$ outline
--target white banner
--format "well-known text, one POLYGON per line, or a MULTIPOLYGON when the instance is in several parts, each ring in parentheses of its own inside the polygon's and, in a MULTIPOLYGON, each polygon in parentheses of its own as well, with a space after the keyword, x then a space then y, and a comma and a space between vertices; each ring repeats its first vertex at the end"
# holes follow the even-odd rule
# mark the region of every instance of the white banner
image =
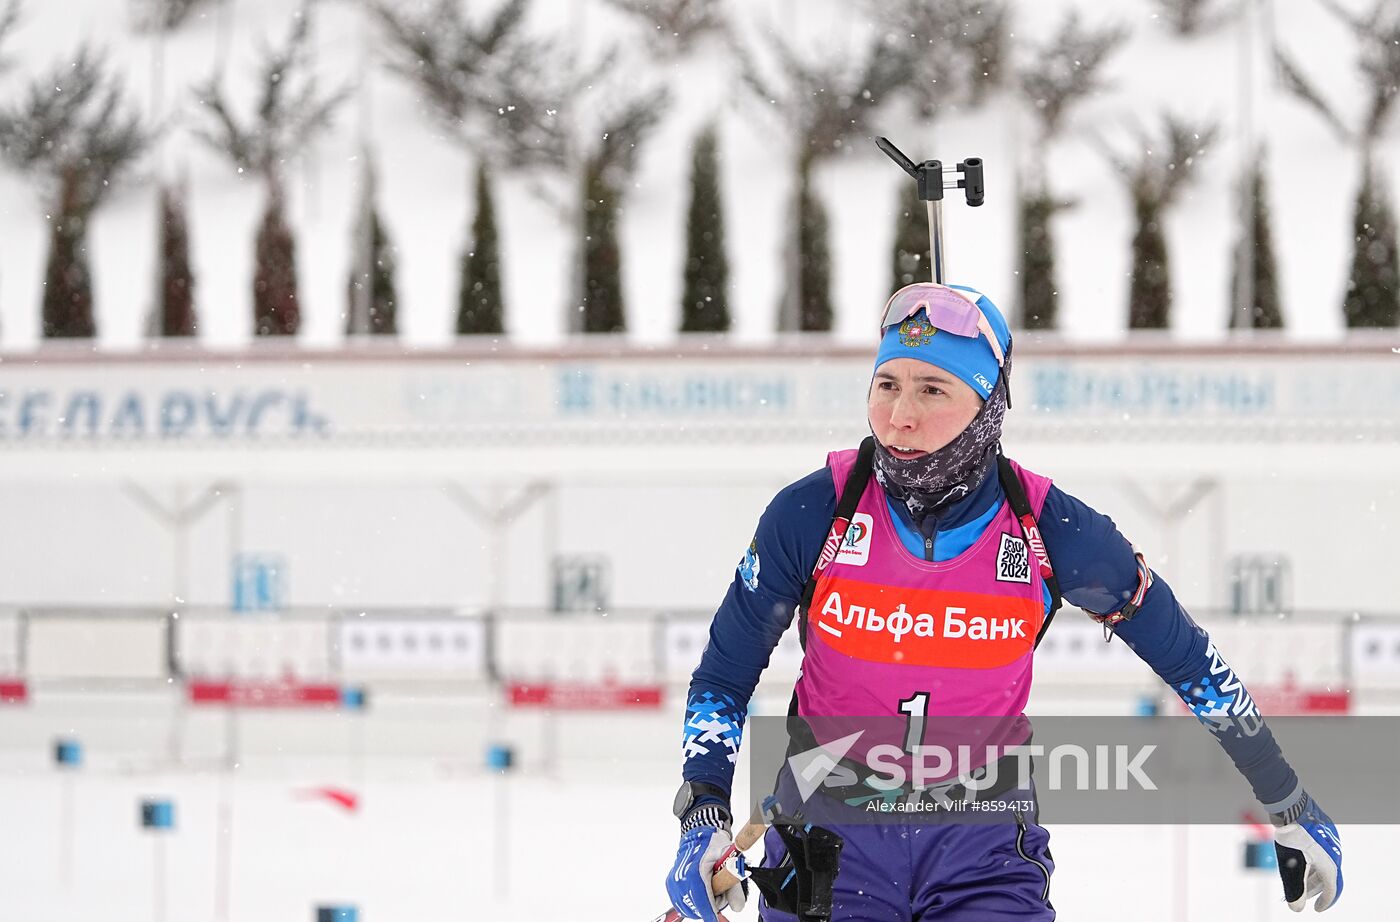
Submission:
MULTIPOLYGON (((114 448, 161 446, 311 447, 583 444, 625 441, 708 443, 717 438, 780 444, 795 437, 839 440, 865 432, 864 403, 873 358, 867 350, 803 348, 784 352, 733 351, 656 356, 643 352, 614 357, 556 353, 499 357, 444 353, 371 358, 342 354, 294 358, 204 356, 201 360, 40 361, 0 364, 0 444, 7 448, 87 445, 114 448)), ((1103 348, 1067 355, 1038 350, 1033 342, 1017 351, 1009 426, 1025 437, 1076 440, 1091 430, 1096 440, 1140 439, 1143 431, 1189 431, 1232 438, 1284 433, 1289 440, 1400 439, 1400 355, 1381 347, 1271 351, 1103 348)))

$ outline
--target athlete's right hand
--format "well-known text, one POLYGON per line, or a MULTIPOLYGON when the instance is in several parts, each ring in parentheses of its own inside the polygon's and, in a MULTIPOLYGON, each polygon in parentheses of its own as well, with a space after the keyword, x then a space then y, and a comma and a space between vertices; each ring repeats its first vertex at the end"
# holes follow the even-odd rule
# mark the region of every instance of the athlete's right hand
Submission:
POLYGON ((1285 900, 1294 912, 1301 912, 1312 897, 1318 896, 1313 908, 1320 913, 1336 903, 1343 891, 1342 859, 1341 842, 1335 824, 1310 795, 1304 792, 1302 804, 1290 821, 1275 828, 1276 853, 1285 891, 1285 900))
POLYGON ((682 833, 676 860, 666 882, 666 889, 673 906, 683 918, 711 922, 718 922, 718 911, 727 907, 735 911, 743 910, 747 895, 741 881, 722 894, 711 895, 711 879, 717 862, 721 861, 730 849, 732 838, 727 830, 709 825, 698 825, 682 833))

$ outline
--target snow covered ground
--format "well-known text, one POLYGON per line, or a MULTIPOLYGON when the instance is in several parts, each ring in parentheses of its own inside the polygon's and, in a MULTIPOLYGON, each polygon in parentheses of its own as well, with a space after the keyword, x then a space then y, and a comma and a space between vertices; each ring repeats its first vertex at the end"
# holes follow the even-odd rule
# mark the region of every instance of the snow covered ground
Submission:
MULTIPOLYGON (((351 734, 326 744, 354 718, 334 714, 248 716, 246 726, 249 752, 235 774, 221 773, 211 763, 175 770, 154 750, 139 758, 106 754, 124 739, 161 739, 161 724, 150 716, 123 724, 116 698, 82 710, 0 711, 0 732, 7 741, 0 769, 0 918, 31 922, 207 920, 311 922, 315 905, 356 905, 367 922, 649 920, 666 905, 661 880, 674 854, 677 827, 668 809, 678 778, 675 710, 632 716, 560 717, 557 758, 550 767, 535 744, 521 746, 522 768, 505 778, 485 771, 482 746, 462 746, 459 758, 395 757, 372 745, 370 757, 357 762, 351 734), (37 740, 44 725, 54 733, 91 731, 90 766, 66 776, 46 764, 47 746, 12 747, 17 739, 37 740), (154 796, 175 802, 175 830, 162 839, 138 826, 138 802, 154 796), (362 800, 354 814, 308 791, 328 786, 354 791, 362 800), (65 797, 71 797, 73 849, 65 854, 65 797), (231 818, 225 839, 218 834, 221 814, 231 818), (321 755, 301 754, 319 740, 321 755), (595 754, 611 744, 614 756, 595 754)), ((1275 872, 1246 872, 1241 865, 1246 832, 1241 826, 1153 827, 1050 825, 1057 866, 1051 897, 1064 921, 1181 922, 1202 916, 1248 921, 1290 918, 1275 872)), ((1389 917, 1391 826, 1343 826, 1347 882, 1344 898, 1327 919, 1370 921, 1389 917)), ((483 719, 441 723, 444 737, 479 732, 483 719)), ((746 763, 741 758, 737 786, 747 790, 746 763)))
MULTIPOLYGON (((581 767, 555 778, 524 776, 501 780, 476 771, 453 779, 431 776, 410 780, 371 777, 362 788, 361 812, 352 816, 325 802, 297 799, 297 788, 336 780, 334 771, 303 770, 275 777, 241 776, 226 787, 232 809, 229 920, 312 922, 314 905, 357 905, 365 922, 596 920, 647 922, 667 904, 661 882, 675 851, 676 830, 667 808, 677 781, 667 765, 628 762, 581 767)), ((46 922, 99 918, 112 922, 150 922, 156 918, 156 852, 164 845, 166 920, 218 919, 217 824, 221 779, 210 775, 81 776, 73 780, 77 830, 70 887, 60 879, 62 781, 47 773, 5 776, 0 788, 0 817, 9 833, 0 840, 0 880, 4 918, 46 922), (175 798, 177 829, 163 842, 136 826, 138 799, 156 794, 175 798)), ((1050 826, 1057 864, 1051 898, 1063 920, 1173 922, 1203 916, 1243 920, 1290 919, 1275 872, 1246 872, 1239 867, 1245 834, 1235 827, 1135 827, 1050 826)), ((1346 893, 1328 920, 1386 919, 1390 902, 1387 848, 1393 831, 1380 826, 1344 828, 1346 893)), ((737 918, 757 918, 752 908, 737 918)))

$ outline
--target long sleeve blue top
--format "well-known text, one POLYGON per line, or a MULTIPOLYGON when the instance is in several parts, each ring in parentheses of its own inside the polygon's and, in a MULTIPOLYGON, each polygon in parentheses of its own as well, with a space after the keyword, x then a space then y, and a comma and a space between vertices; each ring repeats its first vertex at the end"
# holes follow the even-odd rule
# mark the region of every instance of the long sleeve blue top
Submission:
MULTIPOLYGON (((713 619, 707 644, 689 687, 684 738, 684 778, 730 789, 749 701, 775 646, 789 625, 834 517, 838 493, 830 470, 825 467, 780 490, 760 518, 755 538, 713 619), (761 560, 758 574, 744 560, 761 560)), ((1207 634, 1182 608, 1167 582, 1155 573, 1137 615, 1118 624, 1114 631, 1187 705, 1216 736, 1267 811, 1281 812, 1302 796, 1301 786, 1267 727, 1251 736, 1225 730, 1210 716, 1253 708, 1247 691, 1223 665, 1207 634)), ((1086 611, 1101 614, 1118 612, 1138 588, 1139 572, 1132 547, 1109 518, 1053 485, 1037 520, 1065 601, 1086 611)), ((993 474, 974 493, 916 527, 903 503, 888 500, 900 536, 915 556, 926 557, 931 536, 934 560, 948 560, 962 553, 980 536, 1006 498, 998 478, 993 474)))

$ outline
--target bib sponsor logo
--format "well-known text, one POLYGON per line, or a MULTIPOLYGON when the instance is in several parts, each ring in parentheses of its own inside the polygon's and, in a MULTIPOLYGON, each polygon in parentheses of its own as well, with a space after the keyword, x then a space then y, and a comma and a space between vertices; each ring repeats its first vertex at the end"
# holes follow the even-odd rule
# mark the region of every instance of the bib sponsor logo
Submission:
POLYGON ((995 668, 1029 654, 1044 608, 1028 598, 912 589, 891 590, 837 579, 833 591, 818 597, 820 607, 813 607, 814 623, 824 643, 842 653, 862 660, 923 665, 995 668))
POLYGON ((851 566, 863 566, 868 562, 872 540, 873 526, 873 516, 865 513, 855 513, 840 544, 836 557, 838 563, 851 566))
POLYGON ((1020 538, 1003 532, 997 558, 996 581, 1029 584, 1031 580, 1028 550, 1025 542, 1020 538))

